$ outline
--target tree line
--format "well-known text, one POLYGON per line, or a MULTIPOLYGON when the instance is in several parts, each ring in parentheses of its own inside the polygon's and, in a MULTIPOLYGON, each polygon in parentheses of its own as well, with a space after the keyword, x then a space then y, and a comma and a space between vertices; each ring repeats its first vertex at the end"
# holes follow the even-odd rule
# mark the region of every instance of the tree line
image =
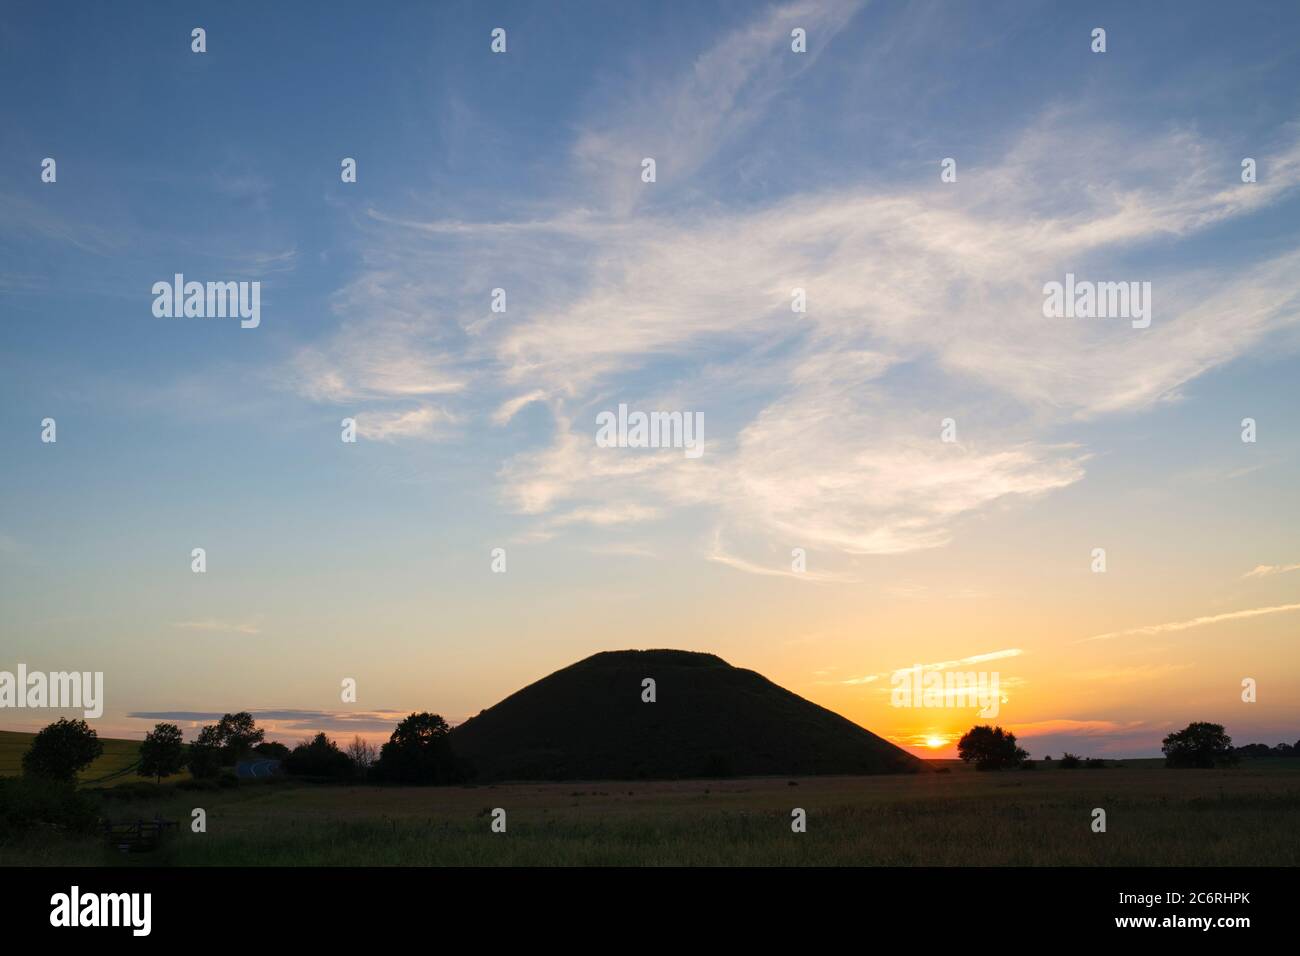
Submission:
MULTIPOLYGON (((1202 768, 1229 767, 1237 765, 1242 757, 1300 757, 1300 740, 1294 745, 1283 743, 1272 747, 1262 744, 1251 744, 1235 748, 1223 725, 1207 722, 1193 722, 1182 730, 1167 735, 1161 742, 1167 768, 1202 768)), ((1032 769, 1035 765, 1026 751, 1017 744, 1016 736, 1000 727, 983 725, 974 727, 959 739, 958 753, 963 762, 972 763, 978 770, 1032 769)), ((1098 758, 1085 758, 1066 752, 1056 764, 1062 769, 1106 767, 1105 760, 1098 758)), ((1044 757, 1044 762, 1052 762, 1051 755, 1044 757)))
MULTIPOLYGON (((454 753, 449 737, 451 727, 442 716, 426 712, 411 714, 400 722, 379 750, 358 736, 344 749, 322 732, 290 749, 282 743, 265 741, 265 734, 248 711, 224 715, 217 723, 202 727, 191 744, 185 745, 180 727, 172 723, 157 723, 140 745, 136 774, 159 781, 187 770, 195 780, 218 780, 241 761, 259 757, 278 760, 287 774, 318 780, 431 785, 460 783, 474 776, 471 764, 454 753)), ((60 719, 37 732, 22 760, 24 774, 53 781, 74 782, 77 774, 102 755, 103 747, 96 732, 83 720, 60 719)))
MULTIPOLYGON (((465 782, 474 776, 472 764, 454 754, 450 739, 451 726, 439 715, 427 712, 413 713, 402 720, 379 750, 358 736, 344 749, 322 732, 292 748, 267 740, 249 712, 225 714, 217 723, 201 728, 194 741, 187 745, 177 724, 159 722, 141 742, 136 773, 159 781, 187 770, 195 780, 216 780, 241 761, 255 757, 278 760, 287 774, 316 780, 433 785, 465 782)), ((70 783, 104 751, 97 734, 84 720, 59 719, 36 734, 22 761, 24 775, 70 783)), ((1167 767, 1234 767, 1241 758, 1300 757, 1300 743, 1234 747, 1222 724, 1195 722, 1165 737, 1162 745, 1167 767)), ((1035 765, 1014 734, 999 727, 979 725, 964 734, 957 745, 960 758, 981 770, 1032 769, 1035 765)), ((1056 765, 1062 768, 1106 766, 1100 758, 1081 758, 1067 752, 1056 765)))

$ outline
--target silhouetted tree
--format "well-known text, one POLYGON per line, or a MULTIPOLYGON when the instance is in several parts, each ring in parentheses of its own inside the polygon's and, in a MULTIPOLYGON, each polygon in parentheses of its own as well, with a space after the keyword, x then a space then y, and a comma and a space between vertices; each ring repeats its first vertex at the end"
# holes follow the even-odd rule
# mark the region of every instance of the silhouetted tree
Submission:
POLYGON ((227 765, 232 765, 252 751, 255 746, 264 740, 264 731, 256 728, 254 719, 249 712, 240 712, 235 714, 225 714, 216 725, 219 743, 222 749, 222 762, 227 765))
POLYGON ((1249 744, 1234 748, 1234 752, 1240 757, 1262 758, 1274 756, 1274 750, 1267 745, 1259 743, 1249 744))
POLYGON ((39 731, 21 760, 24 773, 53 780, 73 782, 78 772, 88 766, 102 754, 103 746, 94 730, 83 720, 60 719, 39 731))
POLYGON ((977 770, 993 770, 1016 767, 1029 758, 1027 752, 1017 746, 1015 735, 1000 728, 982 725, 974 727, 958 741, 958 754, 962 760, 968 762, 974 761, 977 770))
POLYGON ((182 770, 185 762, 183 739, 180 728, 175 724, 157 723, 153 731, 147 733, 140 747, 140 762, 137 772, 141 777, 155 776, 156 782, 160 782, 161 778, 178 773, 182 770))
POLYGON ((364 775, 375 762, 377 758, 377 751, 374 745, 366 741, 358 735, 354 735, 354 740, 348 747, 346 752, 357 769, 358 774, 364 775))
POLYGON ((352 759, 322 732, 317 734, 309 743, 305 741, 294 748, 284 763, 285 771, 294 775, 345 780, 353 775, 354 769, 352 759))
POLYGON ((413 713, 401 721, 381 750, 372 772, 376 779, 392 782, 424 784, 442 784, 460 782, 468 777, 468 768, 453 752, 448 737, 451 728, 441 716, 429 713, 413 713))
POLYGON ((1231 739, 1226 733, 1223 725, 1206 722, 1192 722, 1186 729, 1171 734, 1164 738, 1162 749, 1166 756, 1166 767, 1211 768, 1217 766, 1231 766, 1236 764, 1238 759, 1231 746, 1231 739))
POLYGON ((1297 756, 1296 750, 1289 743, 1280 743, 1272 747, 1261 743, 1254 743, 1232 748, 1239 757, 1245 757, 1253 759, 1260 759, 1288 757, 1297 756))
POLYGON ((190 744, 187 757, 187 766, 193 776, 198 780, 217 776, 220 772, 222 764, 222 749, 221 738, 217 725, 210 725, 201 729, 194 742, 190 744))
POLYGON ((1066 751, 1062 756, 1059 765, 1059 769, 1076 769, 1082 765, 1082 760, 1079 756, 1066 751))
POLYGON ((253 752, 263 757, 271 759, 277 759, 282 761, 288 758, 291 752, 289 747, 282 743, 278 742, 264 742, 257 745, 253 748, 253 752))

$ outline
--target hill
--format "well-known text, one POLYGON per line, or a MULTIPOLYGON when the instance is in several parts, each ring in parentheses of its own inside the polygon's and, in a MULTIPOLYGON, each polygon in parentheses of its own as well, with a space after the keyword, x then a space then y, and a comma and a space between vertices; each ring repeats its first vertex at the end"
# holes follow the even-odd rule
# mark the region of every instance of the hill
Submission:
POLYGON ((776 685, 755 672, 731 666, 715 655, 674 650, 600 652, 526 687, 457 727, 450 737, 457 753, 473 761, 479 780, 578 779, 665 779, 694 777, 886 773, 930 770, 923 762, 850 721, 776 685), (656 703, 642 702, 642 679, 656 680, 656 703))
MULTIPOLYGON (((139 762, 140 741, 100 737, 100 741, 103 746, 103 754, 78 775, 78 782, 85 785, 111 786, 121 782, 141 780, 134 772, 139 762)), ((10 731, 0 731, 0 776, 16 776, 22 774, 21 763, 23 754, 30 748, 34 733, 10 731)))

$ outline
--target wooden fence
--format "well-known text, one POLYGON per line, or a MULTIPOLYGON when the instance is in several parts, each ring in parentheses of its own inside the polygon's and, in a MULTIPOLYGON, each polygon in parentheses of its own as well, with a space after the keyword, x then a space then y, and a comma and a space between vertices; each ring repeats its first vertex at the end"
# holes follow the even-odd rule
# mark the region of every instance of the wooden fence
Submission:
POLYGON ((103 829, 109 845, 125 853, 136 852, 145 852, 155 849, 169 831, 175 830, 178 826, 177 822, 164 820, 159 817, 152 820, 141 819, 122 823, 104 822, 103 829))

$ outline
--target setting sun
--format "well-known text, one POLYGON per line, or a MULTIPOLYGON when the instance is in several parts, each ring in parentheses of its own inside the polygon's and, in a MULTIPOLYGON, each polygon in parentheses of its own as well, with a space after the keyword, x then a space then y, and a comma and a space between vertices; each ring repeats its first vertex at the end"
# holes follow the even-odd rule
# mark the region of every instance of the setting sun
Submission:
POLYGON ((929 735, 925 741, 925 745, 930 748, 935 749, 941 748, 946 745, 947 741, 942 737, 935 735, 929 735))

